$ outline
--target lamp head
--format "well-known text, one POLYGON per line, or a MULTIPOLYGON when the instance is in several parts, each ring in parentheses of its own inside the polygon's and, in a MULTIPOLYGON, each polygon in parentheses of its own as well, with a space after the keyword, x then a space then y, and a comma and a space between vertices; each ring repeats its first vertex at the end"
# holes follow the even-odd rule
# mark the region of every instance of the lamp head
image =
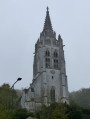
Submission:
POLYGON ((18 81, 22 80, 23 79, 19 77, 17 80, 18 81))

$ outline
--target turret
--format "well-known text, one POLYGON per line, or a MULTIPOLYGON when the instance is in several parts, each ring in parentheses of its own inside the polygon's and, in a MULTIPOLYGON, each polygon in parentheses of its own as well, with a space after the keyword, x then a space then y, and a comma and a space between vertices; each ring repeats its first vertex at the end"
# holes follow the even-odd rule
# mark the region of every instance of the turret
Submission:
POLYGON ((58 41, 60 45, 60 48, 63 48, 63 42, 61 37, 59 33, 58 37, 58 41))

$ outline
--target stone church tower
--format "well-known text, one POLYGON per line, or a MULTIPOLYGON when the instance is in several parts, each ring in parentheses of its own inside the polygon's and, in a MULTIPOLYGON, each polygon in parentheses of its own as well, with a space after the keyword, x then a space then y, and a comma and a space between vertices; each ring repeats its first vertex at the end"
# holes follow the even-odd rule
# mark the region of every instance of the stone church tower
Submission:
POLYGON ((21 106, 24 108, 26 108, 31 111, 35 111, 39 110, 42 104, 49 105, 52 103, 57 102, 67 102, 68 104, 68 88, 66 72, 65 63, 64 52, 63 47, 64 47, 62 39, 60 35, 59 35, 57 40, 56 38, 56 33, 53 31, 48 8, 47 8, 45 21, 43 30, 40 35, 40 37, 35 45, 35 50, 33 68, 33 80, 31 84, 30 85, 29 89, 25 89, 23 92, 23 94, 21 100, 21 106))

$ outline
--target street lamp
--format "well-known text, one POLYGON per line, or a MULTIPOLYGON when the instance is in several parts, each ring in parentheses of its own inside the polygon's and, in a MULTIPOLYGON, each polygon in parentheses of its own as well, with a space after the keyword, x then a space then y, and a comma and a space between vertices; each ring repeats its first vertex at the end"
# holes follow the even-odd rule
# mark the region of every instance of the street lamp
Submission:
POLYGON ((13 94, 14 86, 18 81, 22 80, 22 78, 18 78, 16 82, 12 85, 11 90, 12 88, 12 99, 11 112, 11 119, 12 119, 13 106, 13 94))

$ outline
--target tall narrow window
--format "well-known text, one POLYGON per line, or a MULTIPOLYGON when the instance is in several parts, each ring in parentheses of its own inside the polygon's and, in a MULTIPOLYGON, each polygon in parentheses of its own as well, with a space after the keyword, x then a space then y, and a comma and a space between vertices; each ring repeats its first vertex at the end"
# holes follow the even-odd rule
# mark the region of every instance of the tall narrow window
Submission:
POLYGON ((45 55, 48 56, 50 56, 50 52, 47 50, 45 55))
POLYGON ((50 66, 50 58, 46 58, 46 68, 49 68, 50 66))
POLYGON ((54 58, 55 56, 57 59, 58 55, 58 54, 55 50, 54 54, 54 58))
POLYGON ((51 102, 55 102, 55 91, 54 87, 52 87, 50 92, 51 98, 51 102))
POLYGON ((53 55, 54 55, 54 68, 57 69, 58 69, 58 54, 56 50, 55 51, 53 55))
POLYGON ((58 59, 54 59, 54 68, 56 68, 57 70, 58 66, 58 59))
POLYGON ((45 61, 46 68, 50 68, 50 54, 49 50, 46 50, 45 55, 46 56, 45 61))

